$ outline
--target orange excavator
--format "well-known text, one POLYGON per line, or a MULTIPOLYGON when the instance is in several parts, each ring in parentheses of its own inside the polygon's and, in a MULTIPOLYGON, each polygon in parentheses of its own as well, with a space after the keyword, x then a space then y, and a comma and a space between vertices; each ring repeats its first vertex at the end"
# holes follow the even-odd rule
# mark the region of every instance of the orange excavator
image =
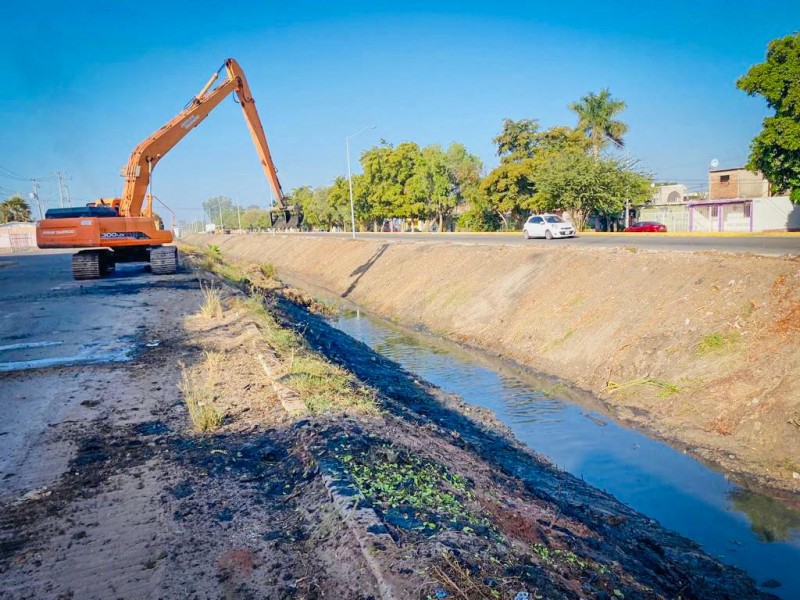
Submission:
POLYGON ((233 91, 243 112, 263 168, 278 206, 269 213, 272 225, 275 229, 298 228, 304 218, 299 206, 289 206, 281 188, 258 113, 243 71, 234 59, 228 59, 178 115, 142 142, 133 150, 124 173, 125 181, 122 198, 102 198, 83 207, 51 209, 46 212, 45 218, 37 223, 37 245, 41 248, 86 248, 72 256, 72 271, 75 279, 99 278, 113 270, 118 262, 149 262, 153 274, 170 274, 176 272, 178 265, 177 248, 169 245, 173 240, 172 232, 161 227, 160 219, 153 213, 152 171, 160 159, 201 122, 233 91), (228 78, 212 88, 224 70, 228 78))

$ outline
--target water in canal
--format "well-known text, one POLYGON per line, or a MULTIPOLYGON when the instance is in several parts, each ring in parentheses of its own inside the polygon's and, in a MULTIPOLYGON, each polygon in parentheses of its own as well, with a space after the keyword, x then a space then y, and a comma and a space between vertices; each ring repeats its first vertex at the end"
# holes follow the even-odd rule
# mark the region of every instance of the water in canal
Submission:
POLYGON ((569 400, 571 391, 562 387, 553 389, 553 384, 514 367, 425 334, 402 328, 359 311, 346 311, 332 321, 336 327, 446 391, 460 395, 466 402, 493 410, 497 417, 512 429, 517 438, 565 470, 610 493, 628 505, 702 545, 707 552, 747 571, 766 590, 786 599, 800 600, 800 512, 773 498, 745 490, 684 453, 637 432, 618 425, 604 415, 569 400))

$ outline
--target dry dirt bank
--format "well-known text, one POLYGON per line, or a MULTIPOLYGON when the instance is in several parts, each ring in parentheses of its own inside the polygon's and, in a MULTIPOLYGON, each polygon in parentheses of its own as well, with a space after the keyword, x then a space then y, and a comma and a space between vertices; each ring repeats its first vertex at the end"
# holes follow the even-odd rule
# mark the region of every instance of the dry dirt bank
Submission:
POLYGON ((602 395, 611 411, 663 438, 690 445, 698 455, 729 470, 785 490, 800 491, 800 295, 800 263, 797 259, 711 253, 659 252, 553 246, 546 249, 458 244, 390 243, 290 236, 196 236, 187 241, 198 246, 218 245, 226 257, 275 265, 287 279, 322 287, 378 313, 499 354, 540 371, 552 373, 602 395))

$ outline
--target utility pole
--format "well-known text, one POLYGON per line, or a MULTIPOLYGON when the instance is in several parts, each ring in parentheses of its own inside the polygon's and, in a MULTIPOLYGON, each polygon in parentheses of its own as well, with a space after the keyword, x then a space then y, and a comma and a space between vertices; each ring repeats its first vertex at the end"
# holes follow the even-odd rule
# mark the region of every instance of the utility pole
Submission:
POLYGON ((221 201, 220 197, 218 195, 217 199, 218 201, 218 205, 220 220, 220 229, 224 229, 223 218, 222 214, 221 201))
POLYGON ((60 208, 64 208, 64 201, 62 185, 62 175, 60 171, 53 173, 57 179, 58 188, 60 204, 60 208))
POLYGON ((65 172, 64 177, 64 186, 66 194, 66 198, 67 206, 71 207, 71 199, 67 181, 69 177, 65 172))
POLYGON ((44 212, 42 204, 39 195, 39 186, 38 181, 34 178, 31 179, 32 185, 32 191, 30 194, 30 198, 37 204, 38 208, 40 219, 44 219, 44 212))
POLYGON ((236 196, 237 213, 238 223, 238 229, 241 230, 242 228, 241 222, 240 207, 238 196, 236 196))

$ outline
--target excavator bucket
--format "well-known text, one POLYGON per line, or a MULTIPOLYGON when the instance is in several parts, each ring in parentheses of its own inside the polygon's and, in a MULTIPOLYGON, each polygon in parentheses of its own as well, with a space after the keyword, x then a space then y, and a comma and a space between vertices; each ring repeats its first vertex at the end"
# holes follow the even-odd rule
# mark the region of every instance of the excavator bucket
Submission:
POLYGON ((300 205, 296 205, 282 209, 278 208, 270 210, 270 216, 271 224, 274 229, 298 229, 303 221, 303 214, 300 205))

